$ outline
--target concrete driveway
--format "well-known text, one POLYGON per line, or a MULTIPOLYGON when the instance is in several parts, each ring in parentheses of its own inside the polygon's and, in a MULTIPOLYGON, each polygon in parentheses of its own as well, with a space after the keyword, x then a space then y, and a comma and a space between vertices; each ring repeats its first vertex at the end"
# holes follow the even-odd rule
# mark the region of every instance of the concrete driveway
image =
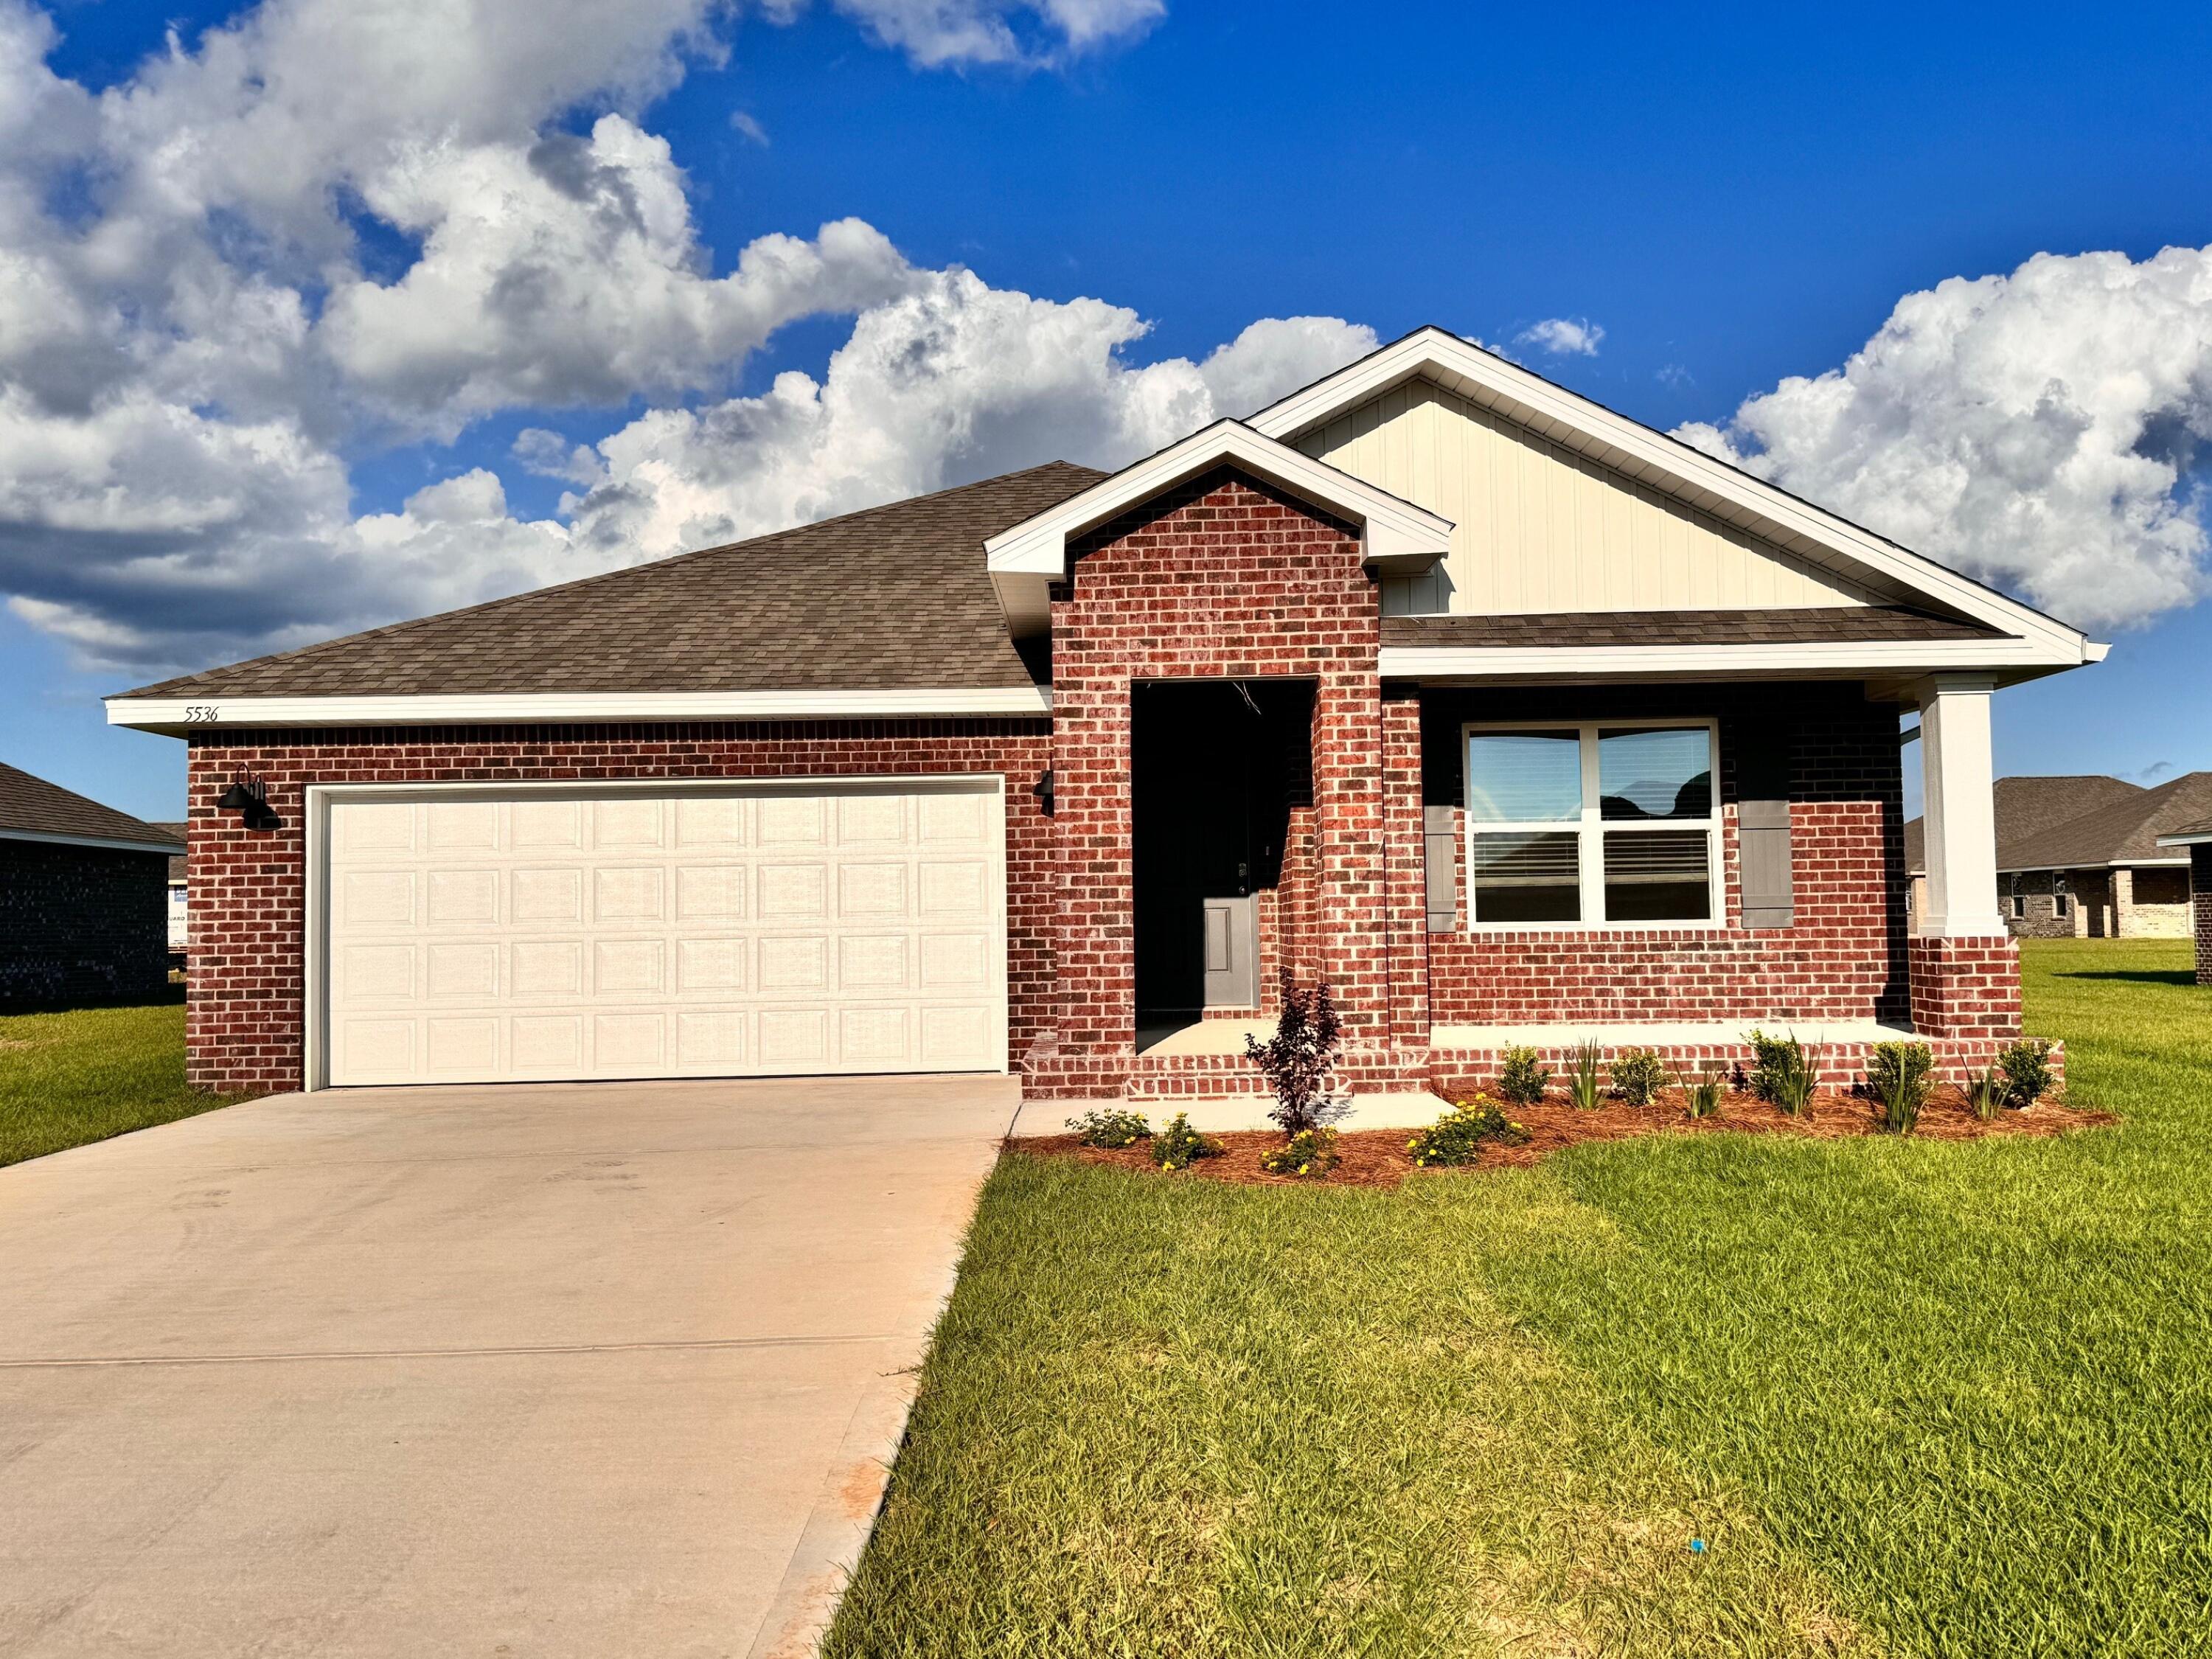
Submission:
POLYGON ((807 1652, 872 1515, 973 1200, 1016 1104, 1009 1079, 875 1079, 338 1091, 258 1102, 0 1170, 0 1654, 27 1655, 757 1655, 807 1652))

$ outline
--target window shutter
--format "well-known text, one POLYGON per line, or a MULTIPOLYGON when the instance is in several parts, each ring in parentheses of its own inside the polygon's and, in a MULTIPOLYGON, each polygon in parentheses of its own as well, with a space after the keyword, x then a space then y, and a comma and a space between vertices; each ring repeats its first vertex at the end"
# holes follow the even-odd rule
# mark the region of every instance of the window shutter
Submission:
POLYGON ((1794 895, 1789 781, 1790 755, 1788 738, 1781 731, 1771 728, 1747 732, 1737 760, 1738 813, 1743 922, 1747 929, 1782 929, 1794 926, 1794 895))
POLYGON ((1425 882, 1427 932, 1449 933, 1455 929, 1457 917, 1456 890, 1457 840, 1453 825, 1454 809, 1448 805, 1424 806, 1425 882))

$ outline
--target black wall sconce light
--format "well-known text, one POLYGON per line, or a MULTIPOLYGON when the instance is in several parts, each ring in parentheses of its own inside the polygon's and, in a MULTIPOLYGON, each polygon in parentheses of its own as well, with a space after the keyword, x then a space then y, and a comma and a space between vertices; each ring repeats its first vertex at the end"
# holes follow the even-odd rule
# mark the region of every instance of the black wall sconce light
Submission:
POLYGON ((1038 801, 1042 813, 1048 817, 1054 814, 1054 779, 1053 771, 1048 769, 1042 772, 1031 792, 1038 801))
POLYGON ((240 811, 242 826, 250 830, 266 830, 279 827, 281 821, 268 805, 265 782, 261 777, 240 771, 215 802, 218 809, 240 811))

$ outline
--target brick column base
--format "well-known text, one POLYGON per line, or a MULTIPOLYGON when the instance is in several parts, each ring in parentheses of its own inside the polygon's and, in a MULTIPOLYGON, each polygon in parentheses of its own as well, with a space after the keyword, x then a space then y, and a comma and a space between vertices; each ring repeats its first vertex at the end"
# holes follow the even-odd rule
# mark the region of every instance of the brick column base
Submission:
POLYGON ((2202 843, 2191 847, 2191 875, 2194 918, 2196 982, 2202 987, 2212 987, 2212 843, 2202 843))
POLYGON ((1999 1046, 2018 1040, 2021 1033, 2018 944, 2008 937, 1942 938, 1913 936, 1908 942, 1911 1013, 1916 1032, 1928 1038, 1985 1038, 1999 1046))

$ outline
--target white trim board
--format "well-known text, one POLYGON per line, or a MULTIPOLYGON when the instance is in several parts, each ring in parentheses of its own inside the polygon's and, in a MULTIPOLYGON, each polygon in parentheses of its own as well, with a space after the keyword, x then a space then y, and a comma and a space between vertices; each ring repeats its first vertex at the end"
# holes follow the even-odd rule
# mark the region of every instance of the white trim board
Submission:
POLYGON ((763 720, 1049 715, 1052 704, 1048 687, 762 691, 711 693, 553 693, 336 696, 209 696, 191 699, 114 696, 105 700, 108 724, 176 735, 209 727, 660 722, 763 720))
POLYGON ((1382 647, 1379 672, 1386 678, 1440 679, 1516 679, 1547 682, 1581 678, 1629 679, 1666 677, 1839 678, 1984 669, 2008 681, 2040 677, 2097 657, 2061 660, 2031 640, 1994 639, 1968 641, 1826 642, 1808 644, 1562 647, 1382 647))
POLYGON ((1557 385, 1440 328, 1426 327, 1405 337, 1252 416, 1249 425, 1267 437, 1287 444, 1406 381, 1423 377, 1615 472, 1668 495, 1824 569, 1865 580, 1899 599, 1936 605, 2021 635, 2053 666, 2072 666, 2100 659, 2081 632, 1936 562, 1557 385))
POLYGON ((173 857, 186 855, 187 848, 184 842, 166 841, 149 842, 0 828, 0 839, 101 849, 143 853, 173 857))
POLYGON ((1067 544, 1122 514, 1218 465, 1236 466, 1362 528, 1364 562, 1382 574, 1405 575, 1428 569, 1446 554, 1452 527, 1450 521, 1378 487, 1233 421, 1223 420, 1124 469, 1069 499, 986 540, 986 563, 1010 626, 1018 638, 1042 632, 1049 626, 1048 587, 1067 577, 1067 544))

